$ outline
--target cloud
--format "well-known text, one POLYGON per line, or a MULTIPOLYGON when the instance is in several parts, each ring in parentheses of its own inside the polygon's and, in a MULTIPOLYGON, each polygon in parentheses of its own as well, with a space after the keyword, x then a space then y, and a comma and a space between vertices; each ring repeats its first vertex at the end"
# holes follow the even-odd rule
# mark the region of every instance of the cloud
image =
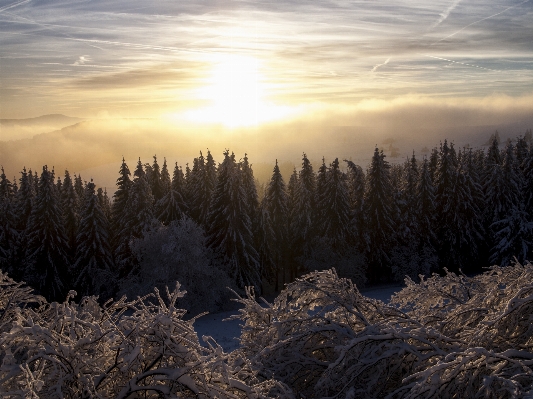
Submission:
POLYGON ((441 24, 443 21, 447 19, 450 14, 458 5, 461 1, 462 0, 454 0, 452 4, 444 11, 440 14, 440 18, 432 25, 432 28, 434 28, 441 24))

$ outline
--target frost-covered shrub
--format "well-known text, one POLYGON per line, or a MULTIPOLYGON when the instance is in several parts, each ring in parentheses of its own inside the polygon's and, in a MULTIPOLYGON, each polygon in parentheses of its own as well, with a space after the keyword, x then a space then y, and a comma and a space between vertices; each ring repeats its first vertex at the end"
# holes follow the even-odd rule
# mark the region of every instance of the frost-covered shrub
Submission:
POLYGON ((249 291, 247 297, 238 299, 244 306, 239 316, 244 322, 241 338, 242 352, 252 363, 262 377, 276 379, 289 385, 297 395, 308 397, 383 397, 402 386, 402 379, 415 372, 421 371, 454 349, 459 347, 455 341, 432 329, 427 330, 419 323, 395 307, 387 306, 383 302, 365 297, 360 293, 350 280, 339 278, 334 270, 311 273, 288 285, 272 303, 258 304, 253 298, 253 292, 249 291))
POLYGON ((393 297, 390 305, 362 296, 350 281, 338 277, 334 270, 311 273, 289 285, 272 303, 257 304, 250 289, 246 297, 238 299, 244 306, 239 316, 245 323, 242 331, 240 352, 247 357, 261 378, 273 378, 289 385, 297 395, 308 397, 371 398, 431 398, 435 397, 458 398, 466 397, 517 398, 533 394, 533 265, 517 265, 506 267, 493 267, 485 273, 472 278, 451 273, 443 277, 435 275, 418 283, 407 277, 407 287, 393 297))
POLYGON ((291 397, 290 391, 282 384, 272 380, 258 380, 248 361, 237 354, 226 354, 211 338, 204 338, 210 345, 201 347, 193 327, 194 320, 186 321, 181 318, 186 311, 175 307, 176 300, 184 295, 177 283, 175 291, 167 292, 167 300, 163 300, 157 289, 149 301, 147 296, 128 303, 124 298, 101 307, 94 297, 86 297, 78 304, 69 300, 76 295, 72 290, 64 303, 42 304, 38 309, 18 308, 9 330, 0 333, 0 345, 3 355, 0 370, 0 390, 2 398, 178 398, 240 398, 291 397))
POLYGON ((210 250, 206 247, 203 230, 192 219, 184 218, 178 221, 174 221, 167 226, 159 226, 147 232, 143 238, 132 243, 132 249, 139 262, 139 271, 121 282, 121 291, 130 298, 144 295, 153 291, 154 286, 161 290, 179 280, 182 287, 187 293, 186 297, 180 299, 180 306, 189 310, 193 315, 206 311, 217 311, 225 304, 229 303, 230 291, 226 288, 232 286, 232 282, 226 272, 212 263, 210 250))

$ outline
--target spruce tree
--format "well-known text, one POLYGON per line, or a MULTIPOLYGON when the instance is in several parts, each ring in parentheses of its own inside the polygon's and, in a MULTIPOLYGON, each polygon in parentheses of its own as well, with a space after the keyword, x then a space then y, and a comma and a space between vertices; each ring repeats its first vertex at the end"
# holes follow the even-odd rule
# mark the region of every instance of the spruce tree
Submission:
POLYGON ((163 193, 163 196, 167 194, 170 190, 171 186, 171 179, 167 164, 166 158, 164 158, 164 162, 162 167, 161 170, 161 185, 163 193))
POLYGON ((199 158, 194 158, 193 163, 193 167, 187 179, 187 189, 189 201, 189 210, 191 218, 197 223, 201 225, 205 225, 205 220, 207 215, 211 194, 209 188, 205 166, 205 160, 201 152, 199 158))
POLYGON ((14 193, 13 185, 6 177, 3 166, 1 169, 2 172, 0 176, 0 267, 4 272, 8 272, 13 278, 13 272, 15 272, 14 262, 16 253, 16 246, 18 235, 16 227, 17 221, 14 207, 15 191, 14 193))
POLYGON ((363 206, 365 190, 365 174, 360 166, 348 160, 343 160, 347 163, 348 169, 347 179, 351 206, 351 222, 352 234, 356 242, 356 247, 365 247, 362 244, 362 239, 364 220, 363 206))
POLYGON ((68 170, 65 170, 65 175, 60 196, 62 209, 62 215, 63 223, 68 245, 68 249, 69 259, 72 261, 76 252, 76 240, 79 224, 79 211, 81 208, 80 200, 75 190, 68 170))
POLYGON ((224 154, 224 161, 219 165, 217 183, 214 190, 207 221, 207 243, 219 256, 221 260, 227 267, 239 286, 243 288, 251 284, 256 288, 257 292, 261 292, 261 274, 258 259, 258 253, 254 247, 251 221, 246 210, 248 206, 246 199, 246 194, 242 185, 241 172, 233 154, 229 155, 228 150, 224 154))
POLYGON ((324 197, 327 201, 320 207, 325 210, 325 216, 321 230, 322 238, 327 240, 334 252, 341 253, 352 243, 352 237, 350 225, 350 202, 347 183, 344 174, 340 171, 338 157, 331 164, 327 172, 327 176, 325 190, 326 195, 324 197))
POLYGON ((458 271, 458 266, 454 263, 458 256, 455 252, 456 232, 454 228, 455 209, 454 194, 457 182, 457 172, 455 155, 451 145, 449 147, 446 139, 443 144, 441 144, 435 184, 436 188, 435 198, 437 219, 437 236, 439 244, 439 258, 441 262, 441 268, 446 267, 454 271, 458 271))
POLYGON ((109 227, 107 219, 100 205, 100 201, 95 193, 95 186, 92 180, 87 185, 85 191, 85 195, 77 239, 78 244, 76 252, 76 261, 74 268, 76 278, 74 285, 78 293, 83 296, 92 295, 98 295, 103 294, 106 298, 112 295, 113 282, 114 278, 112 271, 113 267, 111 251, 109 244, 109 227))
POLYGON ((124 272, 130 269, 129 262, 132 256, 129 244, 131 234, 128 229, 131 212, 129 206, 129 201, 132 182, 130 177, 131 173, 123 157, 121 166, 119 170, 119 177, 117 180, 117 189, 114 194, 114 200, 111 211, 112 211, 111 225, 113 253, 115 262, 119 271, 124 272))
POLYGON ((366 189, 364 203, 365 222, 364 235, 367 246, 367 258, 369 263, 368 278, 373 282, 391 279, 390 252, 395 243, 396 238, 395 225, 395 219, 397 211, 395 208, 396 204, 391 201, 393 194, 389 171, 390 168, 388 163, 385 159, 385 155, 376 147, 374 153, 369 169, 366 176, 366 189))
POLYGON ((279 283, 285 284, 285 275, 287 270, 288 236, 288 198, 284 181, 279 169, 277 159, 271 179, 267 187, 264 199, 262 205, 264 215, 262 219, 262 234, 266 244, 264 250, 268 251, 269 264, 265 265, 272 273, 275 286, 275 292, 279 291, 279 283))
POLYGON ((154 203, 156 203, 164 196, 165 192, 162 180, 162 176, 160 168, 157 161, 157 157, 155 154, 153 157, 154 161, 151 167, 151 176, 149 181, 152 193, 154 199, 154 203))
MULTIPOLYGON (((81 174, 76 175, 78 176, 74 175, 74 188, 76 192, 78 198, 83 198, 85 190, 84 183, 82 179, 81 174)), ((80 208, 82 205, 82 201, 80 201, 79 204, 80 208)))
POLYGON ((258 215, 259 205, 258 196, 255 179, 251 165, 249 162, 246 152, 243 159, 240 163, 240 167, 242 178, 242 183, 245 193, 246 200, 247 206, 247 212, 252 223, 252 232, 255 234, 257 231, 259 221, 258 220, 258 215))
POLYGON ((135 171, 127 206, 129 208, 130 216, 128 224, 128 230, 132 237, 137 238, 142 238, 145 231, 152 226, 154 222, 153 205, 153 198, 152 191, 148 183, 140 158, 135 171))
POLYGON ((435 270, 437 266, 436 257, 437 238, 436 231, 436 215, 435 190, 433 184, 428 160, 424 159, 417 184, 416 191, 416 204, 414 208, 416 211, 416 216, 418 252, 423 256, 422 261, 426 263, 426 270, 435 270))
POLYGON ((317 237, 324 237, 324 230, 327 223, 327 203, 328 199, 327 186, 327 168, 324 156, 322 160, 322 164, 318 169, 316 178, 315 201, 315 233, 317 237))
POLYGON ((64 300, 69 281, 69 264, 67 252, 67 243, 62 221, 62 213, 59 199, 56 194, 53 173, 44 166, 39 182, 39 189, 34 202, 26 230, 28 240, 25 255, 25 281, 49 300, 64 300))
MULTIPOLYGON (((97 192, 97 196, 99 203, 101 209, 105 216, 108 223, 110 224, 111 220, 112 211, 111 210, 111 203, 109 197, 108 197, 106 189, 98 188, 97 192)), ((108 236, 111 237, 109 232, 108 236)))
POLYGON ((291 235, 291 246, 294 252, 295 258, 300 258, 299 263, 301 264, 303 259, 308 257, 312 248, 312 242, 314 238, 315 204, 316 178, 311 163, 304 152, 302 160, 302 167, 298 175, 298 180, 295 193, 294 210, 290 225, 291 235))
POLYGON ((183 198, 183 173, 179 168, 177 162, 176 162, 173 174, 173 177, 171 185, 168 191, 162 199, 156 203, 155 213, 160 222, 166 225, 175 220, 180 220, 187 212, 187 207, 183 198))

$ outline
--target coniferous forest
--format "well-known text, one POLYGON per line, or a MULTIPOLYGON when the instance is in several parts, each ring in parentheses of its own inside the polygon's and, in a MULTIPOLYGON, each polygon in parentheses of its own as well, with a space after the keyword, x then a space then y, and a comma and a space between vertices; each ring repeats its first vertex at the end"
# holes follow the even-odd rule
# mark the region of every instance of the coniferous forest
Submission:
POLYGON ((218 164, 209 151, 194 159, 192 166, 170 165, 154 156, 152 163, 142 163, 141 158, 131 170, 124 160, 118 172, 117 187, 112 194, 66 171, 62 175, 44 165, 40 172, 23 169, 18 179, 9 180, 2 169, 0 185, 0 265, 14 280, 23 280, 49 300, 62 300, 72 287, 81 295, 98 295, 104 299, 121 294, 140 295, 178 280, 192 294, 207 298, 197 305, 212 307, 224 301, 226 286, 242 289, 252 285, 258 294, 268 285, 276 292, 305 272, 335 268, 340 276, 350 278, 358 285, 389 282, 447 271, 477 274, 490 265, 508 265, 515 260, 522 263, 531 257, 533 246, 533 153, 530 129, 522 136, 501 144, 497 133, 490 138, 487 149, 457 148, 445 139, 427 158, 417 159, 414 155, 400 164, 389 164, 383 152, 376 148, 369 165, 357 165, 350 161, 337 159, 313 166, 304 152, 300 169, 284 180, 276 161, 270 182, 260 185, 254 178, 252 164, 246 154, 240 159, 228 150, 218 164))
POLYGON ((258 185, 246 153, 241 160, 227 149, 218 164, 209 151, 194 159, 192 168, 163 164, 138 161, 133 173, 123 159, 114 195, 67 171, 60 177, 45 165, 40 173, 23 168, 20 178, 9 181, 2 168, 0 243, 0 393, 7 398, 347 398, 524 398, 533 394, 533 265, 527 261, 533 250, 533 150, 531 132, 502 144, 494 133, 487 149, 456 148, 445 139, 426 159, 413 156, 401 164, 391 164, 377 147, 366 169, 350 161, 336 159, 313 166, 304 152, 300 170, 295 170, 286 183, 276 162, 269 183, 258 185), (241 320, 240 347, 228 353, 210 336, 198 337, 188 313, 222 309, 231 297, 240 307, 232 318, 241 320), (361 295, 358 286, 403 280, 406 286, 387 303, 361 295), (255 296, 268 289, 278 294, 271 303, 255 296))

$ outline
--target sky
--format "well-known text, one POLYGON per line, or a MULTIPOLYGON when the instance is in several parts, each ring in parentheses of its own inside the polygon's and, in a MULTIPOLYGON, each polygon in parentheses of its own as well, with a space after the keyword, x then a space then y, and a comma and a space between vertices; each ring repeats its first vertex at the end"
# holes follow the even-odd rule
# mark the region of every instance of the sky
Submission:
POLYGON ((221 123, 231 126, 244 126, 326 112, 351 112, 386 109, 405 103, 428 104, 444 109, 465 107, 498 109, 519 107, 524 114, 531 114, 533 99, 533 0, 507 0, 469 1, 465 0, 343 1, 294 0, 290 1, 211 1, 163 0, 150 2, 135 0, 100 1, 96 0, 1 0, 0 5, 0 118, 25 118, 54 113, 85 118, 105 118, 160 117, 193 123, 221 123))

